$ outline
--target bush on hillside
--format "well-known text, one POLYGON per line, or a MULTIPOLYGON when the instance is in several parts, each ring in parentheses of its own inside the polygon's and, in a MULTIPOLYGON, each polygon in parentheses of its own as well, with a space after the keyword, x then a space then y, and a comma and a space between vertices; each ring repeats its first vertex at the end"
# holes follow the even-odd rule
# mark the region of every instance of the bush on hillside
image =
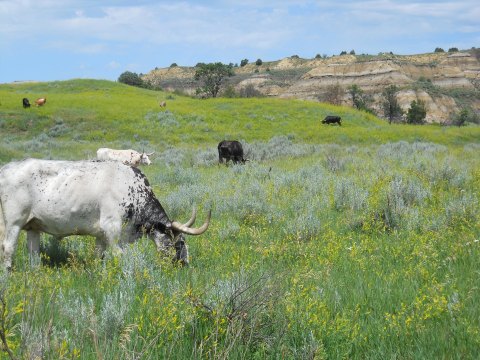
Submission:
POLYGON ((120 75, 118 79, 118 82, 133 86, 141 87, 145 87, 145 83, 144 82, 138 74, 133 72, 127 71, 126 71, 120 75))
POLYGON ((240 97, 244 98, 261 97, 262 95, 262 93, 258 90, 255 88, 253 84, 249 84, 240 89, 240 97))
POLYGON ((411 103, 410 107, 407 112, 407 123, 412 124, 423 124, 425 123, 426 111, 425 103, 421 100, 415 101, 414 99, 411 103))
POLYGON ((460 126, 466 125, 468 123, 473 123, 480 124, 480 117, 479 115, 475 113, 475 111, 470 108, 467 108, 467 107, 462 109, 459 113, 455 115, 453 122, 453 125, 460 126))
POLYGON ((382 95, 382 105, 384 112, 384 116, 388 118, 390 125, 393 120, 399 118, 403 112, 398 102, 397 95, 399 88, 395 85, 391 85, 383 90, 382 95))

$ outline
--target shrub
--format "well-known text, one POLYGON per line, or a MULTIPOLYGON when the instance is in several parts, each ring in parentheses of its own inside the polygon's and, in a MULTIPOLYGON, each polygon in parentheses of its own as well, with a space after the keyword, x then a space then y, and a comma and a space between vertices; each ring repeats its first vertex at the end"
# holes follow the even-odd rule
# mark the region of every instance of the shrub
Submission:
POLYGON ((258 90, 257 90, 253 84, 249 84, 240 89, 240 93, 239 94, 241 98, 245 98, 260 97, 262 96, 262 93, 258 90))
POLYGON ((127 71, 126 71, 120 75, 118 79, 118 82, 133 86, 142 87, 145 85, 144 82, 139 75, 133 72, 127 71))
POLYGON ((442 48, 439 47, 435 48, 434 52, 437 53, 443 53, 444 51, 444 49, 442 48))
POLYGON ((257 59, 255 63, 257 66, 261 66, 263 63, 261 59, 257 59))
POLYGON ((453 124, 453 125, 460 126, 466 125, 468 122, 480 124, 480 118, 475 112, 475 111, 470 108, 464 108, 454 117, 453 124))
POLYGON ((414 99, 411 103, 410 107, 407 112, 407 123, 412 124, 424 124, 426 115, 426 109, 425 104, 422 100, 415 101, 414 99))
POLYGON ((242 61, 241 59, 240 66, 241 67, 243 67, 248 64, 249 60, 247 59, 243 59, 242 61))
POLYGON ((223 93, 223 96, 227 98, 234 98, 238 97, 238 95, 233 85, 228 85, 225 89, 223 93))

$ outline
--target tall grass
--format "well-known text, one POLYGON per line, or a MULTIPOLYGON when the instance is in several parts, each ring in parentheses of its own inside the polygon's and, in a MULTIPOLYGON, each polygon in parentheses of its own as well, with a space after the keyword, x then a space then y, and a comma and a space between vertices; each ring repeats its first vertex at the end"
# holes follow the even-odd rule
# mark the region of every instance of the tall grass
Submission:
MULTIPOLYGON (((38 124, 23 131, 12 124, 2 127, 0 151, 1 162, 29 155, 78 159, 92 156, 101 141, 88 139, 102 133, 91 132, 102 115, 109 131, 102 140, 115 146, 143 147, 159 151, 151 167, 142 168, 171 219, 186 220, 195 205, 201 218, 213 207, 212 223, 205 235, 187 238, 192 266, 182 269, 157 252, 153 243, 145 239, 127 247, 121 257, 108 254, 104 260, 95 257, 94 238, 73 236, 56 245, 49 236, 42 236, 43 263, 34 265, 27 256, 25 234, 21 235, 11 275, 1 274, 0 297, 7 311, 0 315, 0 334, 5 334, 6 344, 0 345, 1 357, 8 358, 7 347, 17 358, 86 359, 285 358, 300 359, 323 358, 477 358, 480 345, 478 266, 480 259, 480 181, 477 128, 444 130, 434 127, 389 127, 378 120, 343 108, 333 108, 349 119, 344 128, 319 126, 311 116, 329 112, 333 109, 305 102, 222 100, 200 101, 178 97, 168 103, 168 113, 130 101, 133 121, 123 122, 119 104, 115 111, 106 108, 107 100, 144 97, 145 104, 155 99, 156 93, 135 90, 106 82, 78 81, 21 87, 37 94, 47 90, 65 99, 76 94, 81 103, 74 112, 59 105, 26 111, 46 112, 42 129, 38 124), (232 135, 241 140, 251 161, 243 165, 217 165, 216 141, 232 135), (101 104, 86 107, 87 93, 104 94, 101 104), (91 119, 76 123, 85 108, 91 119), (57 118, 57 112, 78 114, 57 118), (169 121, 169 127, 160 126, 158 121, 169 121), (433 141, 412 141, 414 137, 433 141), (147 132, 162 129, 154 136, 147 132)), ((2 116, 10 112, 18 117, 23 110, 3 109, 10 100, 2 101, 2 116)))

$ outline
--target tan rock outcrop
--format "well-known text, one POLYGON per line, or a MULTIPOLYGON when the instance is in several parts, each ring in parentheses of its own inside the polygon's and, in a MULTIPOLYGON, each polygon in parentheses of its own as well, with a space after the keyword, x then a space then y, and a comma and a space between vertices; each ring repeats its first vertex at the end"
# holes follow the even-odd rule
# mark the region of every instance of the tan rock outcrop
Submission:
MULTIPOLYGON (((444 95, 452 89, 462 89, 468 91, 473 91, 480 88, 480 64, 478 51, 473 52, 438 53, 402 56, 390 54, 381 54, 377 56, 365 56, 345 55, 326 58, 304 59, 294 56, 277 61, 265 62, 260 65, 250 63, 244 66, 235 68, 236 75, 228 81, 238 91, 248 86, 252 86, 258 91, 266 96, 286 98, 295 98, 319 101, 325 101, 325 94, 337 85, 345 92, 340 101, 344 105, 353 105, 346 89, 355 84, 374 100, 371 106, 381 115, 381 94, 386 86, 395 85, 400 89, 398 100, 402 109, 407 110, 414 99, 425 102, 427 109, 427 122, 448 122, 460 109, 454 98, 444 95), (430 83, 434 91, 429 93, 418 86, 419 81, 430 83)), ((180 89, 187 93, 193 94, 197 85, 193 79, 195 70, 187 67, 173 67, 166 69, 157 69, 144 76, 145 79, 166 89, 180 89)), ((480 113, 480 99, 472 99, 469 104, 480 113)))

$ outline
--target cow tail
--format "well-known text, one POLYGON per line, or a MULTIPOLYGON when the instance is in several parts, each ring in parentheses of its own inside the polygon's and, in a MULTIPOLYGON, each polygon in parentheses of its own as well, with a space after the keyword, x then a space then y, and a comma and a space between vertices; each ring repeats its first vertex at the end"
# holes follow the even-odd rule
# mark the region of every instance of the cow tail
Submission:
POLYGON ((2 202, 0 197, 0 261, 3 257, 3 251, 5 236, 5 224, 4 215, 2 207, 2 202))

